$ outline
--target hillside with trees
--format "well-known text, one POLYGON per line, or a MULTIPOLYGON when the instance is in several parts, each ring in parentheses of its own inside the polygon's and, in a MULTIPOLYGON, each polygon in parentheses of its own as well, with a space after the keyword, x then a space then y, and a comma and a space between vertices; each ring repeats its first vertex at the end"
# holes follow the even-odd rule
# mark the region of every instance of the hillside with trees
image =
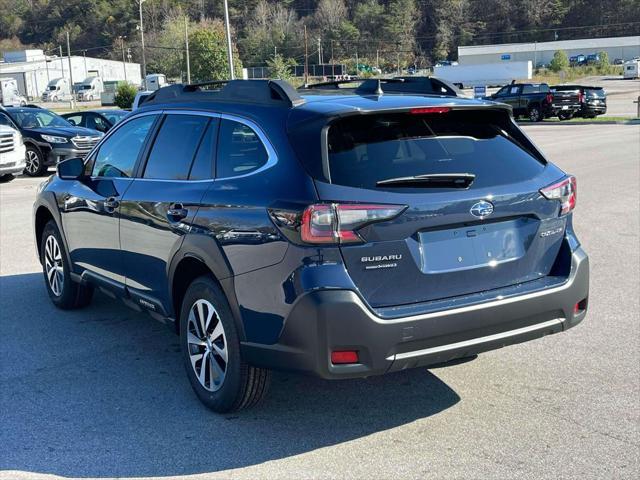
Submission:
MULTIPOLYGON (((640 34, 640 0, 278 0, 229 0, 233 38, 242 66, 263 66, 269 62, 304 63, 304 30, 307 26, 309 63, 329 62, 354 63, 357 57, 361 62, 391 68, 397 65, 429 66, 440 59, 455 59, 458 45, 558 40, 609 36, 636 35, 640 34)), ((140 61, 139 9, 137 0, 0 0, 0 50, 7 50, 29 46, 41 48, 54 53, 69 31, 73 53, 121 59, 121 41, 134 61, 140 61)), ((196 43, 191 50, 191 56, 224 55, 223 41, 223 0, 145 0, 143 11, 148 71, 161 71, 178 78, 184 71, 184 37, 185 15, 188 19, 190 35, 196 43)), ((193 63, 198 78, 198 62, 193 63)))

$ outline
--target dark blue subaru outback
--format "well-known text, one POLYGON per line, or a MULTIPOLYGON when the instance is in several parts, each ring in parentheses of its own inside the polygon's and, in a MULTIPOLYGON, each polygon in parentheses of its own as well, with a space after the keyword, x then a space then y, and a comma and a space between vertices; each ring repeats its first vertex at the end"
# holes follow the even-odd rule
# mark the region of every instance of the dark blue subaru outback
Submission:
POLYGON ((214 411, 227 412, 256 404, 268 389, 269 369, 297 370, 330 379, 361 377, 447 362, 572 328, 585 318, 588 299, 589 262, 572 228, 572 212, 576 204, 576 180, 549 162, 515 124, 508 105, 448 96, 385 94, 380 87, 343 94, 324 92, 305 95, 281 81, 233 81, 196 85, 174 85, 155 92, 142 107, 113 128, 84 160, 70 159, 58 164, 58 172, 43 184, 34 207, 35 233, 48 293, 56 307, 68 309, 86 306, 97 288, 172 325, 179 331, 186 371, 197 396, 214 411))

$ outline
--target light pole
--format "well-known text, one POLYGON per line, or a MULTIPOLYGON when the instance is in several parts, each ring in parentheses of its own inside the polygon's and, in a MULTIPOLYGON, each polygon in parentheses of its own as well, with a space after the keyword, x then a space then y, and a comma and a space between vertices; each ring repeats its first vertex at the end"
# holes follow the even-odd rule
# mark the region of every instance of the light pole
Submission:
POLYGON ((123 63, 124 81, 127 82, 127 71, 125 58, 124 41, 126 37, 127 36, 119 36, 118 38, 120 39, 121 43, 122 61, 123 63))
POLYGON ((142 64, 142 75, 144 84, 146 89, 146 84, 145 80, 146 76, 146 60, 145 53, 144 32, 143 23, 142 8, 142 4, 147 0, 138 0, 139 6, 139 20, 140 22, 139 27, 141 38, 141 42, 142 64))
POLYGON ((230 73, 230 78, 231 80, 235 79, 233 63, 232 49, 231 38, 230 25, 228 7, 228 0, 224 0, 224 6, 225 24, 226 34, 227 48, 228 58, 230 73))

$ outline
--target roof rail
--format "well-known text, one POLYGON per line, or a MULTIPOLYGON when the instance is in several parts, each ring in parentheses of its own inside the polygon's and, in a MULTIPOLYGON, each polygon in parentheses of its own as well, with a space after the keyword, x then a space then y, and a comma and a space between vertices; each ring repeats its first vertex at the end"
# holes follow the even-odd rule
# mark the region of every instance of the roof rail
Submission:
MULTIPOLYGON (((361 78, 355 78, 348 80, 341 80, 329 81, 305 85, 298 90, 306 90, 319 89, 323 90, 330 89, 340 89, 340 85, 352 83, 360 83, 360 85, 353 88, 356 94, 368 94, 383 95, 382 83, 403 83, 404 79, 392 78, 367 79, 361 78)), ((350 90, 348 87, 343 90, 350 90)))
POLYGON ((291 108, 303 104, 304 100, 288 82, 281 80, 216 80, 190 84, 176 84, 161 88, 148 97, 144 105, 156 103, 167 103, 194 100, 241 103, 249 103, 284 107, 291 108), (216 87, 207 89, 203 87, 216 87))
POLYGON ((311 84, 305 84, 299 88, 299 90, 314 89, 329 89, 333 88, 335 89, 339 89, 341 84, 346 84, 360 82, 364 81, 364 79, 358 78, 356 77, 348 80, 346 79, 327 81, 311 84))

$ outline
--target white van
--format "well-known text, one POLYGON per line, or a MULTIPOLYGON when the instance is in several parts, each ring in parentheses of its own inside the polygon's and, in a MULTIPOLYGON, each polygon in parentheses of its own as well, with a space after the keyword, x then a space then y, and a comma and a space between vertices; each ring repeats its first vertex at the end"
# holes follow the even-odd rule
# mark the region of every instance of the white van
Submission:
POLYGON ((148 91, 154 91, 159 89, 167 85, 166 75, 162 74, 150 74, 145 77, 145 89, 148 91))
POLYGON ((623 64, 623 79, 636 79, 640 78, 640 60, 634 59, 635 60, 628 61, 623 64))

